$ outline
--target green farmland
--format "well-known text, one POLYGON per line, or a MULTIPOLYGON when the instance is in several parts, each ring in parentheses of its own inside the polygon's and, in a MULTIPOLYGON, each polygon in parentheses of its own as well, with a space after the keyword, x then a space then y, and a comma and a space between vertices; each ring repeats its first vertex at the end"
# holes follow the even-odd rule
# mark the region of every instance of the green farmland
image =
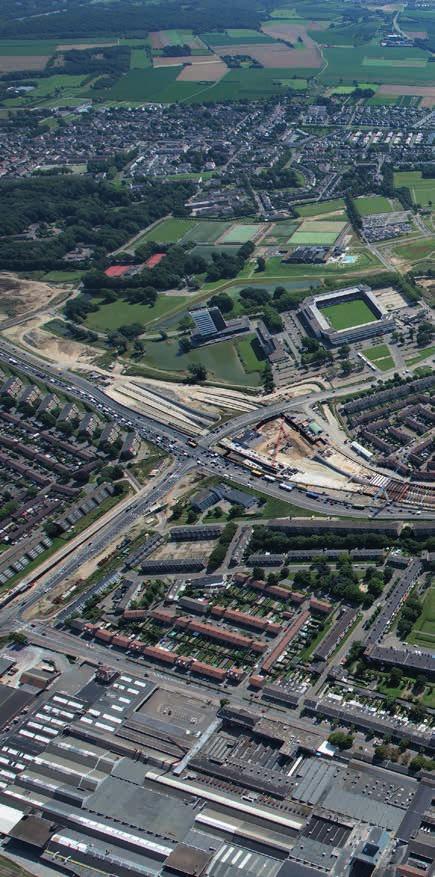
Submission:
POLYGON ((216 82, 200 82, 178 81, 177 78, 182 69, 182 64, 174 66, 155 68, 133 69, 124 75, 107 91, 101 90, 101 95, 106 100, 116 103, 121 101, 139 105, 144 102, 170 103, 176 101, 190 103, 233 100, 252 100, 270 97, 276 94, 285 94, 289 90, 304 90, 307 84, 306 75, 316 70, 309 68, 294 69, 282 68, 271 69, 261 68, 240 68, 229 70, 222 79, 216 82))
POLYGON ((200 34, 202 41, 211 47, 219 46, 248 45, 269 44, 276 41, 262 32, 248 29, 227 29, 226 31, 218 32, 212 32, 204 33, 200 34))
POLYGON ((352 84, 356 82, 390 84, 420 85, 433 83, 433 77, 432 64, 428 63, 428 54, 421 49, 413 48, 395 48, 393 59, 386 55, 386 50, 379 46, 371 45, 366 45, 355 47, 337 47, 323 49, 327 65, 319 76, 320 80, 326 84, 352 84))
POLYGON ((333 328, 337 330, 345 329, 373 322, 378 319, 363 299, 354 299, 356 300, 344 302, 334 305, 330 305, 322 309, 322 312, 333 328))

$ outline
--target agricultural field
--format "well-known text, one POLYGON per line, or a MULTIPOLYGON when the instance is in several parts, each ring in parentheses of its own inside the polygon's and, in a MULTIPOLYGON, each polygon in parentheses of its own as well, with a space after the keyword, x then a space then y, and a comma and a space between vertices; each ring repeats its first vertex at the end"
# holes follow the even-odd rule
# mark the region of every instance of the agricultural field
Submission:
POLYGON ((435 642, 435 587, 431 587, 427 592, 424 599, 422 611, 420 616, 417 620, 408 638, 409 642, 422 647, 434 646, 435 642))
POLYGON ((363 299, 355 299, 355 300, 328 306, 322 309, 322 313, 336 331, 374 322, 378 319, 363 299))
POLYGON ((356 82, 404 85, 431 85, 433 81, 432 65, 428 61, 428 54, 421 49, 413 48, 395 48, 393 57, 387 54, 387 50, 379 46, 371 45, 342 48, 327 48, 323 50, 327 65, 319 76, 320 80, 325 84, 352 84, 356 82))
POLYGON ((402 209, 394 200, 381 196, 373 195, 375 196, 362 196, 355 199, 355 204, 359 212, 362 216, 366 216, 392 212, 398 209, 402 209))
POLYGON ((201 40, 213 49, 217 46, 222 47, 229 47, 241 45, 254 45, 274 42, 273 38, 265 34, 258 31, 246 29, 227 29, 226 31, 201 33, 201 40))
POLYGON ((185 76, 187 69, 191 76, 191 68, 182 67, 181 59, 170 59, 181 62, 157 67, 131 70, 120 78, 109 90, 100 90, 101 97, 114 103, 127 102, 134 106, 147 102, 170 103, 176 101, 190 103, 233 100, 253 100, 268 97, 277 94, 284 94, 289 90, 305 90, 307 83, 306 76, 310 71, 306 69, 288 68, 239 68, 230 70, 216 82, 207 80, 207 69, 209 65, 192 64, 196 81, 191 81, 185 76), (196 69, 204 67, 204 81, 197 81, 200 74, 196 69))
POLYGON ((404 171, 394 173, 394 187, 407 187, 415 204, 419 204, 424 207, 435 205, 435 178, 422 178, 422 171, 404 171))
POLYGON ((363 355, 381 371, 386 371, 393 368, 395 364, 389 347, 385 344, 380 344, 367 348, 362 351, 363 355))

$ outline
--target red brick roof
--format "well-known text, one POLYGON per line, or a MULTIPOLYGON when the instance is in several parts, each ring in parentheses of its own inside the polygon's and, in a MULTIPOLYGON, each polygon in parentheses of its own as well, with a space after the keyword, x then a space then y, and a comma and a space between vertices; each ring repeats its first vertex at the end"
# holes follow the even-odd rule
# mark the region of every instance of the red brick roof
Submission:
POLYGON ((268 672, 274 665, 283 652, 285 651, 289 644, 306 622, 310 616, 310 612, 306 610, 296 617, 270 654, 265 659, 262 666, 263 671, 268 672))

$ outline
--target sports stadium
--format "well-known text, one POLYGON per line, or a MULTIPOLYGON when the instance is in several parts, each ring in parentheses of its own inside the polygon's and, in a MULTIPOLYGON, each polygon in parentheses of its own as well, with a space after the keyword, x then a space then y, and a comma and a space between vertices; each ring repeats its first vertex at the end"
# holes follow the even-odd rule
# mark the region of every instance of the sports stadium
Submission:
POLYGON ((368 286, 362 284, 353 287, 312 296, 306 299, 301 306, 300 315, 307 328, 318 338, 332 346, 337 346, 342 344, 364 339, 390 331, 394 328, 392 317, 386 312, 374 293, 368 286))

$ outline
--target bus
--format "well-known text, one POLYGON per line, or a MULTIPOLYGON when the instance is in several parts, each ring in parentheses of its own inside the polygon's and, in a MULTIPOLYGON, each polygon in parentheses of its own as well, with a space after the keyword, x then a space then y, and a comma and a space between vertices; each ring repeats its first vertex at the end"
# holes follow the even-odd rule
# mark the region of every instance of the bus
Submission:
POLYGON ((189 439, 187 442, 188 445, 194 448, 198 447, 197 446, 197 442, 192 439, 189 439))
POLYGON ((290 491, 294 489, 294 485, 289 483, 283 482, 279 484, 279 487, 285 490, 290 491))

